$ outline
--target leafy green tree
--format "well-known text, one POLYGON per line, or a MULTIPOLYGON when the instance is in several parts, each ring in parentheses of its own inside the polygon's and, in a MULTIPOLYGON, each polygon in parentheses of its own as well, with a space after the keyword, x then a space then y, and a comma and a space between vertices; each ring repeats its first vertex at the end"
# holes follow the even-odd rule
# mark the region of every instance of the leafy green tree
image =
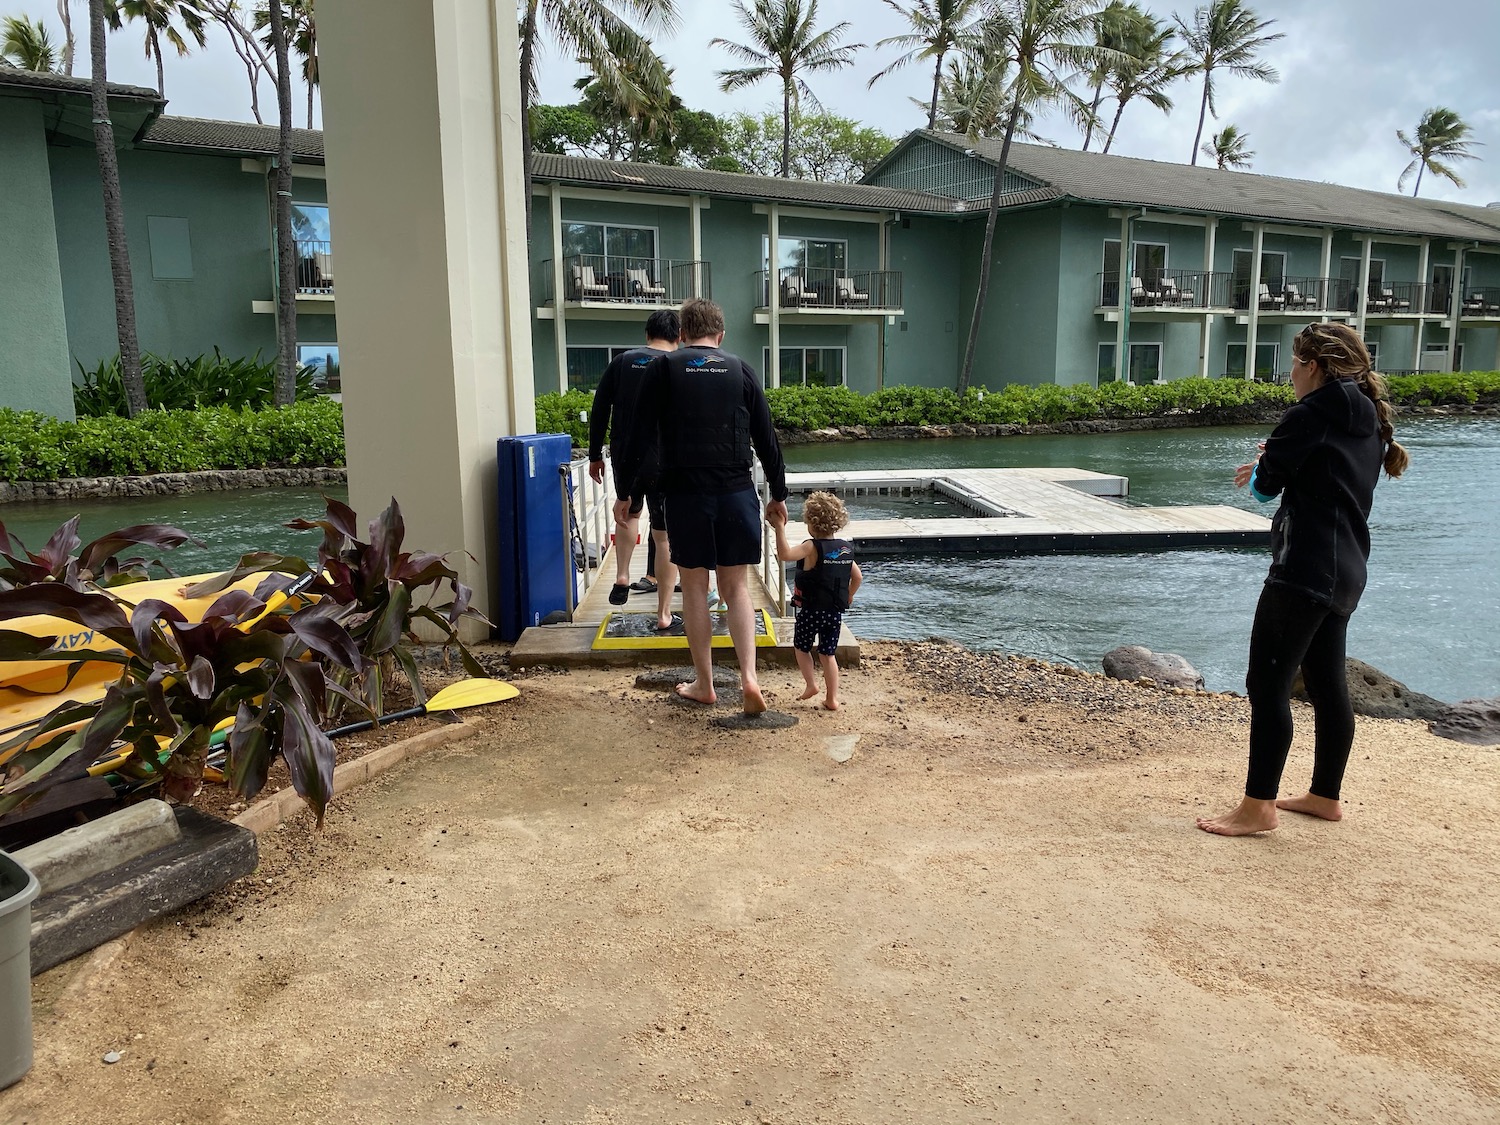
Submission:
POLYGON ((1203 155, 1213 160, 1219 170, 1234 170, 1249 167, 1256 153, 1248 148, 1248 135, 1241 132, 1234 124, 1226 124, 1222 130, 1213 134, 1211 141, 1203 143, 1202 150, 1203 155))
POLYGON ((601 127, 597 139, 605 149, 596 155, 609 159, 643 160, 646 146, 660 145, 671 151, 673 135, 674 114, 684 106, 672 89, 672 72, 647 41, 644 51, 630 53, 622 43, 618 81, 605 82, 596 76, 581 79, 574 85, 583 93, 580 108, 592 115, 601 127))
POLYGON ((33 21, 24 14, 19 16, 7 16, 0 23, 0 63, 35 72, 52 73, 61 71, 61 59, 46 27, 39 19, 33 21))
POLYGON ((753 0, 753 6, 747 9, 744 0, 735 0, 735 9, 752 42, 744 45, 716 37, 710 45, 724 47, 731 55, 751 65, 744 68, 719 72, 721 89, 730 93, 769 78, 779 79, 782 90, 782 155, 780 176, 789 177, 791 164, 792 111, 803 96, 817 106, 817 99, 801 75, 839 69, 852 65, 854 52, 864 44, 839 44, 851 26, 847 20, 822 31, 816 31, 817 0, 753 0))
POLYGON ((1108 68, 1107 84, 1116 98, 1116 111, 1102 152, 1109 152, 1124 110, 1131 100, 1140 96, 1165 113, 1170 112, 1174 104, 1165 90, 1190 72, 1192 64, 1185 54, 1170 49, 1175 33, 1174 28, 1161 26, 1149 14, 1141 13, 1142 18, 1128 24, 1119 55, 1108 68))
POLYGON ((532 143, 535 151, 563 155, 573 155, 589 151, 602 126, 593 115, 580 106, 536 105, 531 110, 532 143))
MULTIPOLYGON (((315 9, 315 0, 283 0, 283 16, 286 22, 289 47, 301 60, 301 70, 307 97, 306 113, 307 127, 310 131, 314 126, 315 93, 319 84, 319 73, 315 9)), ((275 51, 269 28, 270 17, 268 4, 263 4, 254 12, 253 28, 262 34, 262 42, 268 51, 275 51)))
MULTIPOLYGON (((674 28, 677 15, 674 0, 517 0, 522 104, 523 162, 526 198, 530 199, 532 182, 530 163, 532 144, 531 111, 537 95, 536 60, 541 35, 549 33, 560 48, 582 62, 605 87, 619 88, 627 84, 623 62, 640 61, 651 49, 644 37, 619 13, 623 12, 667 33, 674 28)), ((525 208, 529 241, 531 208, 525 208)))
POLYGON ((1414 198, 1418 193, 1423 172, 1428 171, 1447 179, 1460 188, 1467 186, 1451 166, 1452 161, 1463 159, 1478 159, 1470 150, 1472 146, 1481 143, 1470 139, 1471 127, 1463 121, 1456 111, 1443 107, 1435 107, 1426 111, 1418 124, 1414 139, 1398 129, 1397 137, 1413 157, 1398 180, 1397 188, 1401 191, 1414 170, 1417 174, 1413 192, 1414 198))
POLYGON ((162 48, 163 39, 175 49, 179 57, 189 55, 189 38, 201 49, 206 45, 207 14, 199 0, 110 0, 108 5, 111 28, 118 31, 123 25, 123 20, 140 21, 146 25, 145 58, 155 60, 157 75, 157 92, 164 97, 164 70, 162 48))
POLYGON ((986 30, 993 55, 1009 59, 1016 69, 1005 96, 1007 115, 1000 156, 997 162, 982 247, 980 273, 958 385, 960 394, 968 389, 994 263, 994 237, 1004 191, 1004 173, 1013 137, 1024 111, 1041 106, 1057 106, 1074 121, 1086 120, 1090 108, 1069 89, 1066 80, 1073 72, 1096 66, 1104 53, 1093 41, 1097 13, 1091 0, 998 0, 986 30))
POLYGON ((109 119, 106 40, 109 0, 89 0, 91 52, 91 107, 97 157, 99 165, 109 260, 111 268, 122 381, 125 388, 127 407, 131 418, 148 408, 138 340, 133 293, 133 282, 126 233, 114 131, 109 119))
POLYGON ((910 25, 911 31, 880 40, 874 45, 878 48, 894 44, 906 52, 869 80, 868 86, 913 62, 929 59, 933 61, 933 88, 928 106, 927 129, 935 129, 945 60, 951 53, 976 48, 980 41, 979 22, 989 0, 913 0, 905 7, 897 0, 883 0, 887 5, 904 16, 910 25))
MULTIPOLYGON (((871 127, 828 113, 804 114, 797 112, 792 115, 789 153, 791 178, 829 182, 856 183, 894 147, 894 139, 871 127)), ((739 113, 725 122, 726 152, 739 166, 735 169, 759 175, 778 175, 783 137, 780 115, 770 113, 758 116, 739 113)))
POLYGON ((1196 164, 1207 112, 1212 111, 1217 116, 1214 82, 1214 71, 1224 70, 1235 76, 1273 83, 1279 82, 1279 73, 1256 56, 1269 44, 1284 37, 1282 33, 1265 34, 1275 21, 1270 19, 1261 20, 1239 0, 1212 0, 1209 4, 1196 8, 1192 24, 1174 16, 1188 46, 1191 59, 1189 73, 1200 73, 1205 77, 1197 131, 1193 142, 1191 164, 1196 164))

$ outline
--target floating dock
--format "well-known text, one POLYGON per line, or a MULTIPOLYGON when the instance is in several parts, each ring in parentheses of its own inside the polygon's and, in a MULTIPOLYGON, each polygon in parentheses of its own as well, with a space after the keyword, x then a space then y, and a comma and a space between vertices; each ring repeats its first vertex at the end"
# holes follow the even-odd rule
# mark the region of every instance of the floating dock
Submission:
MULTIPOLYGON (((1263 546, 1270 542, 1270 520, 1228 505, 1156 507, 1127 504, 1128 478, 1071 468, 977 468, 788 473, 792 512, 798 514, 797 497, 821 489, 848 497, 942 495, 968 511, 968 515, 939 518, 888 518, 851 521, 844 533, 862 557, 944 553, 1005 554, 1087 553, 1263 546)), ((617 608, 607 602, 615 571, 613 546, 589 575, 590 582, 570 623, 528 628, 511 651, 512 666, 689 663, 681 626, 662 634, 638 626, 620 631, 623 637, 604 648, 595 644, 610 613, 656 616, 656 594, 632 593, 626 606, 617 608), (630 634, 644 634, 638 647, 623 639, 630 634)), ((758 618, 764 616, 776 642, 758 650, 761 660, 792 663, 792 618, 782 618, 758 567, 751 568, 749 583, 758 618)), ((858 664, 860 646, 846 624, 837 655, 842 665, 858 664)), ((631 580, 643 576, 648 549, 643 541, 631 560, 631 580)), ((807 536, 804 526, 795 522, 788 524, 788 538, 797 543, 807 536)), ((715 662, 733 660, 728 652, 719 651, 715 662)), ((673 597, 673 609, 681 613, 681 594, 673 597)))

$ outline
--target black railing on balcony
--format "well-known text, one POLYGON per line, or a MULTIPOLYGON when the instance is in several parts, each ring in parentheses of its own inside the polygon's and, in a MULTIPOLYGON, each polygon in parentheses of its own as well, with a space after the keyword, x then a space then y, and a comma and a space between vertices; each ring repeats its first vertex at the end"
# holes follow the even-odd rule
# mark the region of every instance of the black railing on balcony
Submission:
MULTIPOLYGON (((1229 289, 1231 274, 1206 271, 1168 269, 1147 271, 1144 275, 1129 275, 1129 301, 1133 308, 1202 309, 1225 306, 1229 289)), ((1108 270, 1097 275, 1100 307, 1118 307, 1120 300, 1120 274, 1108 270)))
POLYGON ((1465 290, 1459 313, 1464 317, 1500 317, 1500 286, 1490 286, 1486 287, 1472 287, 1465 290))
MULTIPOLYGON (((631 304, 668 307, 677 305, 694 296, 711 297, 709 262, 611 255, 575 255, 562 259, 564 300, 571 303, 631 304)), ((540 263, 539 287, 543 304, 555 301, 553 259, 540 263)))
POLYGON ((324 240, 300 240, 296 240, 296 280, 298 294, 333 294, 334 288, 331 242, 324 240))
MULTIPOLYGON (((874 310, 894 310, 902 308, 902 274, 898 271, 844 270, 820 268, 786 267, 778 270, 779 287, 778 300, 781 309, 788 312, 807 309, 874 310)), ((768 307, 770 302, 768 271, 762 270, 756 272, 760 296, 759 307, 768 307)))

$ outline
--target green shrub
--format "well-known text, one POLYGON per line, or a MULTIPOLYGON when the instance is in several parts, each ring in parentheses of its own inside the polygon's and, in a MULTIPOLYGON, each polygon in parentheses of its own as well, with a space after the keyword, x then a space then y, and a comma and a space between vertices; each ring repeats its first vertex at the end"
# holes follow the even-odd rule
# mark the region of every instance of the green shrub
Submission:
POLYGON ((566 394, 550 393, 537 395, 535 401, 537 433, 567 433, 571 438, 575 447, 586 447, 588 442, 588 416, 594 394, 579 390, 570 390, 566 394))
MULTIPOLYGON (((192 359, 174 360, 150 354, 142 356, 142 371, 148 405, 153 409, 172 411, 217 406, 259 410, 272 406, 276 371, 276 359, 262 360, 259 350, 252 356, 229 360, 216 347, 211 357, 205 354, 192 359)), ((78 364, 82 381, 74 386, 75 413, 80 417, 127 416, 126 398, 118 356, 100 362, 92 371, 78 364)), ((314 368, 300 367, 297 374, 296 400, 300 402, 318 397, 314 368)))
POLYGON ((241 410, 223 406, 177 411, 151 410, 131 419, 111 415, 81 418, 70 424, 44 415, 0 408, 0 480, 40 481, 71 477, 112 476, 217 469, 281 467, 342 466, 345 455, 341 405, 327 398, 319 397, 281 409, 241 410))

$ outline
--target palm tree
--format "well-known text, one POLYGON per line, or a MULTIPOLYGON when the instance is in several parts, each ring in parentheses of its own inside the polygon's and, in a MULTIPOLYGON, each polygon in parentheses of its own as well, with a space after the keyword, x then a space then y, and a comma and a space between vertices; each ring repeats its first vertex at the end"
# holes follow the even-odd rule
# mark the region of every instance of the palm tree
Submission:
POLYGON ((1213 134, 1211 142, 1205 142, 1202 146, 1203 155, 1214 160, 1219 170, 1231 170, 1249 167, 1256 154, 1247 148, 1248 135, 1241 132, 1234 124, 1226 124, 1222 130, 1213 134))
POLYGON ((1089 106, 1068 89, 1065 79, 1071 71, 1093 67, 1107 56, 1093 41, 1097 12, 1091 0, 999 0, 986 30, 995 51, 1010 59, 1016 70, 1006 96, 1009 110, 988 211, 975 304, 957 388, 961 394, 968 389, 994 261, 993 244, 1004 188, 1004 173, 1014 133, 1024 110, 1046 105, 1058 105, 1069 118, 1082 123, 1090 114, 1089 106))
POLYGON ((881 39, 875 44, 876 48, 893 45, 904 48, 906 52, 868 81, 871 88, 877 81, 912 62, 922 59, 932 59, 934 67, 933 87, 928 109, 927 129, 935 129, 945 58, 953 51, 963 52, 977 45, 979 15, 989 0, 913 0, 908 8, 895 0, 885 0, 886 4, 904 16, 912 28, 910 32, 881 39))
POLYGON ((109 118, 107 75, 106 16, 108 0, 89 0, 91 51, 91 74, 92 116, 103 198, 108 250, 113 284, 121 372, 128 414, 132 417, 148 408, 137 337, 132 277, 126 236, 114 131, 109 118))
POLYGON ((1194 58, 1189 73, 1203 73, 1204 87, 1197 130, 1193 143, 1191 164, 1196 164, 1207 112, 1211 110, 1217 115, 1214 85, 1214 70, 1226 70, 1233 75, 1274 83, 1279 81, 1279 74, 1273 67, 1258 60, 1256 55, 1269 44, 1284 37, 1282 33, 1265 34, 1275 21, 1258 19, 1252 10, 1242 5, 1241 0, 1211 0, 1210 4, 1197 8, 1191 25, 1174 15, 1194 58))
POLYGON ((1435 175, 1448 179, 1459 188, 1467 186, 1447 162, 1463 159, 1478 159, 1469 149, 1480 142, 1470 140, 1471 127, 1460 118, 1456 111, 1443 107, 1434 107, 1424 114, 1417 127, 1415 141, 1399 129, 1396 136, 1413 157, 1398 180, 1398 190, 1404 190, 1404 184, 1414 170, 1417 174, 1413 197, 1418 193, 1423 172, 1429 170, 1435 175))
POLYGON ((1109 69, 1108 83, 1116 96, 1116 111, 1102 152, 1109 152, 1125 107, 1133 98, 1142 97, 1164 112, 1170 112, 1174 104, 1166 92, 1167 88, 1192 71, 1192 64, 1185 54, 1168 50, 1176 31, 1169 27, 1162 27, 1151 17, 1142 13, 1144 18, 1128 28, 1120 58, 1109 69))
POLYGON ((0 63, 30 71, 46 73, 60 72, 58 53, 45 26, 39 19, 34 21, 23 15, 6 17, 0 23, 0 63))
MULTIPOLYGON (((307 129, 314 129, 315 92, 319 84, 319 73, 314 0, 285 0, 283 7, 283 18, 287 26, 288 45, 302 60, 301 71, 306 91, 307 129)), ((262 32, 262 42, 268 50, 274 50, 269 29, 269 8, 263 5, 254 12, 253 27, 258 32, 262 32)))
POLYGON ((183 36, 183 31, 202 49, 206 44, 206 13, 200 0, 110 0, 109 13, 111 27, 117 31, 122 25, 121 17, 146 23, 145 58, 155 60, 157 75, 157 92, 164 97, 164 72, 161 40, 165 38, 181 58, 191 52, 188 42, 183 36), (182 24, 181 33, 174 24, 174 19, 182 24))
POLYGON ((278 282, 277 331, 278 337, 278 361, 273 400, 278 407, 295 402, 297 361, 296 324, 296 244, 292 220, 292 182, 293 178, 292 115, 288 31, 280 0, 268 0, 267 18, 274 60, 279 115, 277 164, 275 172, 275 211, 278 282))
MULTIPOLYGON (((1124 52, 1134 26, 1138 21, 1151 20, 1150 16, 1133 3, 1128 3, 1123 0, 1113 0, 1096 15, 1095 44, 1108 52, 1124 52)), ((1112 64, 1106 55, 1090 72, 1089 79, 1094 91, 1082 149, 1088 151, 1095 130, 1098 126, 1098 108, 1104 96, 1104 88, 1110 77, 1112 64)))
MULTIPOLYGON (((677 15, 674 0, 517 0, 522 108, 525 197, 531 199, 532 109, 537 96, 536 57, 541 33, 548 30, 561 49, 579 59, 605 88, 623 92, 625 84, 620 65, 626 58, 640 60, 649 50, 649 43, 619 14, 620 10, 665 33, 674 30, 677 15)), ((531 207, 526 206, 527 234, 530 239, 531 207)))
POLYGON ((753 7, 747 8, 743 0, 734 0, 739 18, 753 41, 747 45, 716 38, 709 45, 724 47, 730 54, 752 65, 737 70, 719 71, 721 90, 730 93, 769 78, 779 78, 782 88, 783 148, 780 176, 789 176, 792 107, 804 96, 816 106, 818 101, 800 74, 841 69, 853 64, 853 53, 864 44, 838 44, 852 25, 846 21, 816 33, 817 0, 784 0, 753 0, 753 7))
POLYGON ((606 85, 596 75, 579 79, 574 86, 584 94, 580 106, 595 117, 603 127, 605 145, 604 158, 639 160, 647 146, 657 144, 671 150, 675 114, 684 107, 672 88, 672 72, 646 41, 644 53, 619 53, 620 82, 606 85))
POLYGON ((57 6, 63 27, 64 41, 61 70, 64 75, 72 76, 74 66, 75 40, 71 22, 71 0, 57 0, 57 6))

